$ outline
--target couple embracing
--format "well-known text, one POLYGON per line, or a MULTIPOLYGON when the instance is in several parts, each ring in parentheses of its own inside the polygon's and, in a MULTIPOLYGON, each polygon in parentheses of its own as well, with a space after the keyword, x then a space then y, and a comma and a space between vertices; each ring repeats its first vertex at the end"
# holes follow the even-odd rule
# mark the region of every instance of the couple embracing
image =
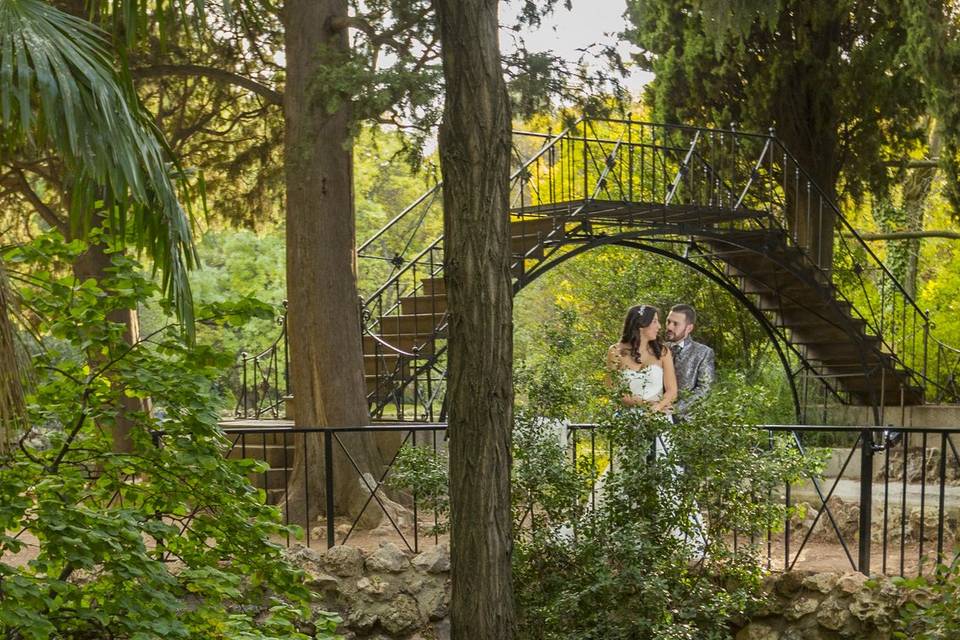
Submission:
POLYGON ((707 394, 715 378, 715 356, 711 348, 693 340, 691 336, 696 324, 696 312, 690 305, 679 304, 672 307, 666 319, 665 341, 661 341, 659 310, 651 305, 638 305, 630 308, 627 312, 620 341, 609 348, 607 354, 608 369, 619 374, 629 391, 621 397, 622 404, 629 407, 646 406, 652 410, 683 419, 693 404, 707 394))

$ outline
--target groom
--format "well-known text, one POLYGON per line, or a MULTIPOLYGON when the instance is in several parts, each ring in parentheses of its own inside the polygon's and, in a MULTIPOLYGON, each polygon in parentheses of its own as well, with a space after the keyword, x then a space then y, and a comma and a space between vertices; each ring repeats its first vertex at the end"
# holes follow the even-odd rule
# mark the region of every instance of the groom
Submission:
POLYGON ((680 397, 674 408, 674 414, 681 419, 685 418, 693 404, 707 394, 715 378, 715 354, 711 348, 695 341, 690 337, 695 327, 696 313, 692 306, 679 303, 671 308, 667 318, 665 335, 667 342, 671 343, 680 397))

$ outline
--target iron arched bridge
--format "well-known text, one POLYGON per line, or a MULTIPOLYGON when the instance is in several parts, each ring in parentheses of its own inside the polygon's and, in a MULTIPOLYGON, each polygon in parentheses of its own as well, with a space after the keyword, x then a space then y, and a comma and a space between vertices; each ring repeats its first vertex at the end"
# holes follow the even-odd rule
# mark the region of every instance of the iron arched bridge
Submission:
MULTIPOLYGON (((870 406, 879 425, 884 406, 958 402, 957 378, 960 352, 935 340, 930 318, 775 135, 643 122, 630 119, 583 119, 558 133, 515 131, 510 213, 515 293, 555 266, 598 246, 628 246, 679 262, 721 286, 751 313, 772 341, 791 386, 798 422, 805 420, 800 385, 815 384, 824 395, 842 403, 870 406)), ((430 421, 444 418, 446 330, 446 292, 443 275, 442 184, 438 184, 400 212, 357 249, 364 282, 378 282, 363 295, 364 359, 368 399, 373 417, 393 420, 430 421)))

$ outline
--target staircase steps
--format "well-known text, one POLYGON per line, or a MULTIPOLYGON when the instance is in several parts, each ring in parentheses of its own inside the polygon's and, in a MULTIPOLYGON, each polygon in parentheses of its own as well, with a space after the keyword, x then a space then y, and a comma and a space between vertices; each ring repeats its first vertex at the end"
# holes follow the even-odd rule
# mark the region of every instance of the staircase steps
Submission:
POLYGON ((922 402, 922 391, 912 386, 910 375, 898 367, 894 358, 886 351, 880 338, 871 334, 865 321, 855 316, 852 304, 838 297, 838 292, 824 274, 805 261, 801 252, 787 243, 787 236, 782 231, 747 231, 725 234, 724 240, 711 243, 711 247, 725 264, 725 272, 739 283, 740 290, 752 296, 759 309, 772 315, 774 325, 789 331, 791 343, 804 349, 808 360, 819 365, 825 378, 832 379, 833 384, 862 402, 873 403, 881 393, 886 404, 899 404, 902 387, 907 403, 922 402))
MULTIPOLYGON (((429 354, 433 352, 433 344, 430 334, 405 334, 393 334, 380 336, 382 340, 396 348, 408 352, 413 352, 415 348, 419 348, 419 353, 424 354, 429 354)), ((371 336, 365 335, 363 338, 363 351, 365 355, 387 354, 390 350, 371 336)))
POLYGON ((385 316, 379 319, 379 333, 384 336, 408 334, 413 334, 430 335, 434 330, 443 318, 443 316, 435 316, 432 314, 410 314, 408 315, 385 316))
POLYGON ((447 300, 446 295, 415 295, 400 298, 401 313, 408 315, 420 314, 440 316, 446 312, 447 306, 447 300))

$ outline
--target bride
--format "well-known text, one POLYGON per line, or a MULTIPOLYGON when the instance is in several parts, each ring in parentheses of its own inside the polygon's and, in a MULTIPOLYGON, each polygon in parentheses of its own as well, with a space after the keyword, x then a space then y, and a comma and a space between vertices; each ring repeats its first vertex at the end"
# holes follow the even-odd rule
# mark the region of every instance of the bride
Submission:
POLYGON ((647 406, 651 410, 669 415, 672 404, 677 396, 677 382, 672 353, 658 338, 660 326, 658 308, 648 305, 639 305, 630 308, 627 312, 620 341, 609 348, 607 354, 608 369, 619 373, 629 391, 622 396, 621 401, 627 407, 647 406))
MULTIPOLYGON (((628 391, 619 399, 626 408, 646 407, 650 411, 661 413, 668 422, 673 422, 671 414, 672 403, 677 398, 678 388, 672 352, 659 339, 660 322, 658 308, 648 305, 639 305, 630 308, 626 315, 620 341, 609 348, 607 354, 607 366, 610 371, 618 373, 622 380, 622 386, 628 391)), ((695 513, 690 516, 690 529, 698 531, 696 539, 691 540, 677 528, 671 534, 678 539, 684 540, 694 554, 703 554, 703 527, 699 514, 695 513)), ((654 446, 654 457, 658 459, 665 458, 670 449, 669 437, 661 433, 656 436, 654 446)), ((609 466, 601 475, 596 484, 598 493, 603 494, 606 474, 611 470, 609 466)), ((673 471, 683 473, 682 468, 674 466, 673 471)), ((614 381, 609 381, 615 389, 614 381)))

